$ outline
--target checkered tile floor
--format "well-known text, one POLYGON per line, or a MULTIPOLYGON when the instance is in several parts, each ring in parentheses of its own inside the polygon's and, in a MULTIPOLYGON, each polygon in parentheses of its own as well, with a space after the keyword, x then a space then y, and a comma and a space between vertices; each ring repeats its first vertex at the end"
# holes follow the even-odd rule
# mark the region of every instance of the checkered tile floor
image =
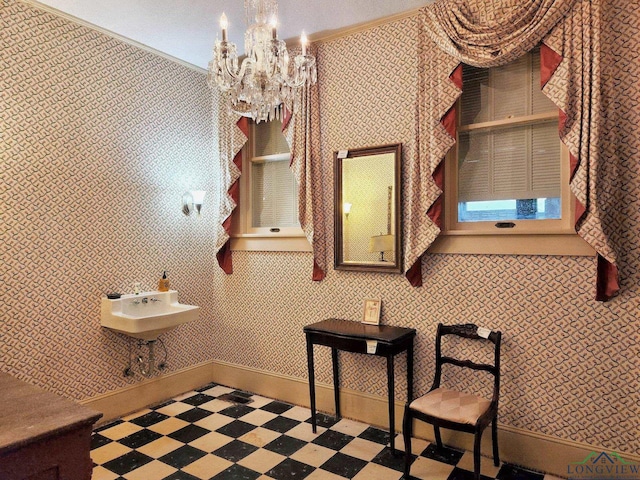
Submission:
MULTIPOLYGON (((311 432, 310 410, 218 385, 210 384, 148 409, 143 410, 96 429, 92 437, 93 480, 191 480, 274 479, 337 480, 341 479, 372 480, 397 480, 402 477, 403 457, 393 457, 387 445, 389 438, 388 432, 357 422, 319 414, 317 434, 311 432)), ((439 450, 433 445, 416 439, 411 443, 416 457, 412 466, 412 479, 447 480, 473 480, 471 453, 448 449, 439 450)), ((492 460, 483 458, 482 474, 486 479, 513 480, 550 480, 550 476, 534 473, 506 464, 494 468, 492 460)), ((396 448, 403 448, 402 436, 396 438, 396 448)))

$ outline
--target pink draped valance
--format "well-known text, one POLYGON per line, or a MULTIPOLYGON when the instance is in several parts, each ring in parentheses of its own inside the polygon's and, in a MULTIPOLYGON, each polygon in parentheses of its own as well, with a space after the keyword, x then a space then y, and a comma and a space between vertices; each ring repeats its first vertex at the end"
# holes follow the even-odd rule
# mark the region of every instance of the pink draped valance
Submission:
POLYGON ((543 92, 561 109, 560 137, 570 150, 572 165, 571 188, 579 204, 576 210, 576 232, 597 250, 598 258, 596 300, 607 300, 619 290, 616 248, 607 232, 615 222, 605 216, 602 207, 610 203, 617 180, 607 175, 605 146, 600 134, 602 122, 599 66, 600 0, 536 0, 525 2, 510 0, 487 2, 480 0, 437 0, 419 11, 419 87, 417 105, 417 156, 412 165, 406 249, 406 277, 415 287, 422 284, 421 257, 443 228, 438 214, 442 191, 440 172, 443 159, 455 142, 455 130, 451 128, 449 116, 455 115, 453 108, 462 90, 456 72, 461 62, 481 67, 497 66, 513 61, 543 41, 543 92))
POLYGON ((242 149, 246 142, 249 134, 249 128, 248 119, 230 111, 223 96, 216 90, 213 94, 213 120, 217 120, 216 129, 218 148, 219 168, 218 209, 220 222, 217 227, 215 238, 216 243, 215 248, 218 264, 225 273, 229 274, 233 273, 230 237, 232 228, 233 212, 239 202, 239 182, 242 166, 242 149))

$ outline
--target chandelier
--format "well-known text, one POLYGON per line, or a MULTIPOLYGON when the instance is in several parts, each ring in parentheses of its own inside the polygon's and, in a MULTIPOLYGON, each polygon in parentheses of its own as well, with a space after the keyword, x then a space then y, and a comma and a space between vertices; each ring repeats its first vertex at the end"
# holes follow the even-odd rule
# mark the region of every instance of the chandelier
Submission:
POLYGON ((245 57, 240 59, 235 44, 227 40, 228 21, 224 12, 219 20, 223 38, 215 42, 212 59, 209 64, 207 81, 212 88, 218 87, 228 101, 232 111, 251 118, 257 122, 280 118, 283 108, 293 111, 297 109, 297 91, 304 86, 316 84, 317 78, 315 58, 307 53, 307 38, 303 32, 301 38, 301 54, 294 56, 291 63, 285 42, 277 38, 277 0, 245 0, 245 9, 247 28, 245 35, 245 57))

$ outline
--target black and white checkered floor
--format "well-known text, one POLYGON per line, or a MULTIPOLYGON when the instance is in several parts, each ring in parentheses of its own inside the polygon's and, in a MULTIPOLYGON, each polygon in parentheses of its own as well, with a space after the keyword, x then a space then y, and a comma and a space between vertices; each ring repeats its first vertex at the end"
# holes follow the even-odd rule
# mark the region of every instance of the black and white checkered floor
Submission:
MULTIPOLYGON (((389 439, 388 432, 357 422, 319 414, 317 434, 311 432, 310 410, 214 384, 210 384, 96 429, 92 438, 93 480, 190 480, 275 479, 337 480, 341 479, 372 480, 397 480, 402 477, 402 456, 394 457, 387 446, 389 439)), ((446 448, 439 450, 432 444, 416 439, 411 444, 416 457, 411 468, 412 479, 447 480, 473 480, 471 453, 446 448)), ((553 477, 524 470, 508 464, 495 467, 490 459, 482 458, 482 473, 486 480, 549 480, 553 477)), ((396 448, 403 448, 402 436, 396 438, 396 448)))

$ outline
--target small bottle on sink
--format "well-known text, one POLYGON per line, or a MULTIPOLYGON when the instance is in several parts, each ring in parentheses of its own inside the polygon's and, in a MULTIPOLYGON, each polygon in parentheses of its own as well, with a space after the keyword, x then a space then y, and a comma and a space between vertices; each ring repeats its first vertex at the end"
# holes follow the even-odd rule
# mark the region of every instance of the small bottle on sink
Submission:
POLYGON ((166 271, 164 271, 162 277, 159 281, 158 287, 158 291, 163 292, 165 292, 169 290, 169 280, 167 277, 166 271))

